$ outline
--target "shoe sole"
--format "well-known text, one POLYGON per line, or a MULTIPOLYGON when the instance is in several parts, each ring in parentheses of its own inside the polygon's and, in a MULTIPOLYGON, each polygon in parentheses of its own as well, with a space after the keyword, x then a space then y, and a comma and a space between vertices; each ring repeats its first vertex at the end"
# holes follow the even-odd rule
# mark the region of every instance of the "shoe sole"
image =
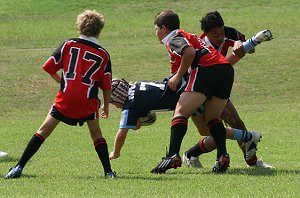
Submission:
POLYGON ((266 37, 267 38, 263 41, 269 41, 273 39, 273 38, 272 34, 270 30, 266 30, 264 33, 264 34, 266 37))

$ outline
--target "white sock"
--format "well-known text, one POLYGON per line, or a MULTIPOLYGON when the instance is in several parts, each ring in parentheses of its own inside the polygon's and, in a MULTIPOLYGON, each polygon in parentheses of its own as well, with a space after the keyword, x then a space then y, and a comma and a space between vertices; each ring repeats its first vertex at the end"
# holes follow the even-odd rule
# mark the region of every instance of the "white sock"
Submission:
POLYGON ((243 46, 245 53, 247 53, 253 49, 259 44, 256 40, 254 36, 253 37, 244 42, 243 41, 243 46))

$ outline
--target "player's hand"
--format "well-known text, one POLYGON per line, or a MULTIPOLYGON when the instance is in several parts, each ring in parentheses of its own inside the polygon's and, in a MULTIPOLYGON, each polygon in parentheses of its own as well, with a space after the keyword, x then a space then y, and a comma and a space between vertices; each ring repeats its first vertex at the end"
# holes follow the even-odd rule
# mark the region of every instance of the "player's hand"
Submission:
POLYGON ((172 91, 176 91, 177 89, 177 85, 180 83, 181 79, 182 78, 179 78, 176 74, 169 80, 168 85, 172 91))
POLYGON ((116 154, 114 151, 112 151, 109 156, 110 161, 111 160, 116 159, 120 157, 120 153, 116 154))
POLYGON ((104 104, 101 108, 101 110, 102 108, 101 117, 105 119, 108 118, 109 114, 109 112, 108 107, 105 107, 104 104))
POLYGON ((236 41, 234 44, 233 49, 232 47, 232 52, 237 56, 241 58, 245 56, 245 52, 244 50, 242 41, 236 41))
POLYGON ((101 113, 101 117, 105 119, 109 118, 108 117, 107 112, 106 114, 103 110, 101 113))

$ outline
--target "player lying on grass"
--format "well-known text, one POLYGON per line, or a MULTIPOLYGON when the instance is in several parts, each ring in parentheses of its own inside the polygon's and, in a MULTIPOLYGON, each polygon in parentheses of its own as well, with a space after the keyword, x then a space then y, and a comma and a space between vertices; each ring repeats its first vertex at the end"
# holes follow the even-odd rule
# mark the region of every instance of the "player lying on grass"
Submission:
MULTIPOLYGON (((200 21, 200 25, 203 32, 199 37, 201 39, 207 44, 213 46, 220 53, 225 56, 226 56, 229 48, 234 46, 235 43, 241 41, 245 41, 245 35, 242 33, 231 27, 224 26, 224 22, 219 12, 215 11, 206 14, 200 21)), ((240 117, 236 109, 231 100, 228 101, 221 115, 221 119, 228 125, 232 128, 243 130, 248 131, 244 123, 240 117)), ((207 148, 202 145, 206 140, 206 138, 202 138, 195 146, 191 148, 183 154, 183 162, 187 164, 189 168, 190 167, 197 168, 201 168, 201 164, 199 160, 199 157, 201 154, 211 150, 211 148, 207 148)), ((247 164, 251 166, 257 166, 261 167, 270 168, 270 166, 265 163, 260 159, 258 160, 256 155, 246 155, 245 146, 241 141, 237 141, 240 147, 244 154, 244 158, 247 164), (253 156, 250 159, 249 156, 253 156)), ((197 126, 198 130, 202 130, 206 131, 208 130, 206 126, 201 123, 198 119, 202 119, 199 117, 192 116, 192 119, 197 126)), ((245 49, 248 53, 252 53, 255 51, 255 47, 250 49, 245 49)), ((239 50, 238 55, 242 57, 244 52, 239 50)), ((251 148, 255 147, 254 143, 251 148)))
MULTIPOLYGON (((115 137, 114 150, 110 154, 110 159, 115 159, 120 157, 121 149, 124 144, 129 129, 138 129, 141 125, 141 120, 143 120, 142 126, 143 125, 147 124, 145 117, 149 116, 149 121, 150 123, 155 121, 155 114, 149 112, 152 110, 173 110, 182 91, 184 90, 186 83, 184 79, 182 84, 178 88, 176 92, 171 91, 167 85, 168 79, 162 82, 138 82, 129 88, 129 84, 125 80, 115 79, 112 83, 112 99, 111 103, 122 109, 122 115, 120 123, 120 127, 115 137)), ((239 140, 251 142, 251 132, 244 131, 227 128, 227 138, 239 140), (248 140, 244 137, 248 137, 248 140)), ((207 137, 203 143, 205 147, 210 148, 216 147, 213 138, 207 137)), ((233 64, 239 60, 240 58, 233 55, 229 55, 228 58, 233 64)), ((206 131, 202 130, 198 131, 204 135, 209 135, 206 131)), ((201 108, 199 108, 198 115, 194 115, 197 117, 201 115, 201 108)), ((256 149, 250 152, 255 154, 256 149)), ((241 45, 236 48, 240 50, 241 45)), ((198 125, 202 126, 201 123, 198 125)))

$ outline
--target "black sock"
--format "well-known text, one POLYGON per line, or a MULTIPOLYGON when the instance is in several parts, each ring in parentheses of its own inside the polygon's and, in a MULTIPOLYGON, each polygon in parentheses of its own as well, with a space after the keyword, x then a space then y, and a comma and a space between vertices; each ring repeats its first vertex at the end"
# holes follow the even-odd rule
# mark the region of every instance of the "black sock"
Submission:
POLYGON ((214 119, 216 120, 211 120, 207 125, 214 140, 216 144, 217 148, 217 158, 221 157, 221 155, 227 153, 226 146, 226 131, 222 122, 220 119, 214 119))
POLYGON ((168 156, 170 157, 174 155, 175 154, 179 154, 180 149, 183 138, 186 133, 188 120, 186 117, 182 116, 174 117, 171 123, 171 131, 170 144, 168 156))
POLYGON ((206 138, 201 138, 199 142, 192 147, 187 151, 187 156, 190 160, 190 157, 197 157, 204 153, 210 152, 209 150, 205 148, 204 141, 207 138, 205 137, 206 138))
POLYGON ((100 138, 94 141, 94 146, 100 160, 104 169, 104 171, 105 173, 110 172, 112 171, 109 159, 108 150, 107 144, 105 139, 104 138, 100 138))
POLYGON ((44 141, 45 140, 42 136, 37 133, 35 133, 29 142, 20 159, 17 165, 19 165, 23 168, 29 160, 38 150, 44 141))

